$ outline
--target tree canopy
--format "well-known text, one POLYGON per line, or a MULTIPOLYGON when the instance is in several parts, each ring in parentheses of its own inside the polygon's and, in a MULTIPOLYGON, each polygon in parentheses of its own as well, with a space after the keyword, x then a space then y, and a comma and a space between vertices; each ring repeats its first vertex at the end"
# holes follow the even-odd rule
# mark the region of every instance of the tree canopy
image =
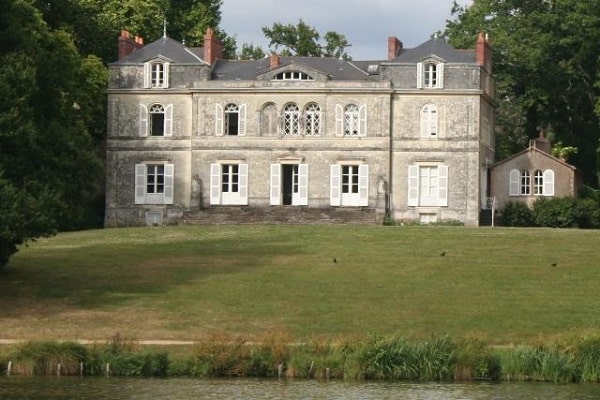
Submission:
POLYGON ((475 0, 469 7, 460 7, 455 3, 452 11, 453 19, 447 23, 446 34, 452 44, 458 47, 473 47, 478 31, 484 31, 490 35, 493 43, 494 73, 497 84, 498 104, 497 119, 498 135, 497 158, 501 159, 522 149, 530 137, 536 136, 541 129, 548 133, 554 141, 579 149, 569 160, 584 172, 586 182, 594 187, 598 185, 598 159, 600 103, 598 95, 600 90, 600 2, 592 0, 475 0))

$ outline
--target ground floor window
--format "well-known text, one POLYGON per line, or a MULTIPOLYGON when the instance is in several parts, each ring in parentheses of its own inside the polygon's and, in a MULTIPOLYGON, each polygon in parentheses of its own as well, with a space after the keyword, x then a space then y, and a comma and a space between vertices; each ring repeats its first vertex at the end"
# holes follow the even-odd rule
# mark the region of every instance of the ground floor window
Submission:
POLYGON ((210 171, 210 203, 214 205, 246 205, 248 201, 248 164, 222 163, 211 164, 210 171))
POLYGON ((330 202, 332 206, 368 206, 368 182, 369 166, 362 164, 358 165, 352 164, 335 164, 330 166, 330 202))
POLYGON ((532 173, 528 170, 521 171, 516 169, 510 170, 509 179, 509 196, 528 196, 532 195, 539 196, 554 196, 554 172, 551 170, 536 170, 532 173))
POLYGON ((448 167, 444 165, 415 165, 409 166, 408 177, 408 206, 441 207, 448 205, 448 167))
POLYGON ((270 170, 270 205, 308 205, 308 164, 272 164, 270 170))
POLYGON ((173 204, 174 164, 158 163, 156 164, 135 164, 135 204, 173 204))

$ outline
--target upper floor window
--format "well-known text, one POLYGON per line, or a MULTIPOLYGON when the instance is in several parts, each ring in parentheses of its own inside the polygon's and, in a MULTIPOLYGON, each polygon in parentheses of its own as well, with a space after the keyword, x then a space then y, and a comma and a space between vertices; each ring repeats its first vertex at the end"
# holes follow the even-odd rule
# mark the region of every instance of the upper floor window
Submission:
POLYGON ((245 135, 246 125, 246 104, 238 105, 231 103, 224 107, 219 104, 216 104, 216 113, 215 117, 216 125, 216 134, 221 135, 240 136, 245 135))
POLYGON ((285 72, 281 72, 275 76, 275 80, 285 80, 300 81, 313 80, 313 78, 309 75, 303 72, 297 71, 283 71, 285 72))
POLYGON ((300 125, 300 112, 298 106, 294 103, 289 103, 284 107, 283 114, 283 120, 282 122, 283 126, 282 133, 285 135, 298 135, 300 132, 299 123, 300 125))
POLYGON ((426 88, 430 89, 435 88, 443 88, 444 74, 444 63, 438 62, 427 62, 423 63, 417 63, 417 88, 426 88))
POLYGON ((540 170, 535 170, 532 177, 530 171, 526 170, 520 171, 516 169, 510 170, 509 181, 509 196, 528 196, 532 194, 536 196, 554 196, 554 171, 549 169, 544 171, 540 170))
POLYGON ((344 107, 338 104, 336 107, 336 134, 340 136, 366 136, 366 105, 359 106, 355 104, 349 104, 344 107))
POLYGON ((166 136, 172 136, 172 125, 173 119, 172 115, 174 106, 170 105, 165 106, 161 104, 155 103, 148 106, 141 104, 140 107, 140 117, 139 132, 140 136, 153 136, 157 137, 166 136))
POLYGON ((169 88, 169 63, 164 61, 153 61, 144 64, 144 87, 149 88, 169 88))
POLYGON ((321 114, 320 107, 314 103, 310 103, 305 107, 304 116, 304 130, 306 135, 312 136, 316 136, 320 134, 321 128, 321 114))
POLYGON ((276 105, 272 103, 268 103, 264 105, 262 110, 260 123, 261 127, 261 134, 266 135, 276 135, 278 127, 278 111, 276 105))
POLYGON ((424 106, 421 110, 421 137, 436 137, 438 134, 438 112, 436 106, 429 104, 424 106))
POLYGON ((135 204, 173 204, 174 180, 174 165, 166 163, 155 163, 151 164, 135 164, 135 204))

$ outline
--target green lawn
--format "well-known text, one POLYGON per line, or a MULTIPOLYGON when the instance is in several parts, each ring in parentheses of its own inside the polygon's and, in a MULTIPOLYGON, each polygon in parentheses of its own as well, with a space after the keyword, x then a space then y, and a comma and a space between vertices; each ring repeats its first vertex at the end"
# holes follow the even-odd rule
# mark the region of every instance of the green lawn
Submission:
POLYGON ((504 228, 343 226, 194 226, 112 229, 65 233, 24 246, 0 273, 0 339, 109 339, 115 334, 134 339, 193 340, 218 333, 259 337, 281 331, 300 341, 315 338, 361 338, 369 333, 396 334, 417 338, 446 334, 456 337, 479 338, 490 344, 532 343, 600 333, 600 282, 598 250, 600 231, 504 228))

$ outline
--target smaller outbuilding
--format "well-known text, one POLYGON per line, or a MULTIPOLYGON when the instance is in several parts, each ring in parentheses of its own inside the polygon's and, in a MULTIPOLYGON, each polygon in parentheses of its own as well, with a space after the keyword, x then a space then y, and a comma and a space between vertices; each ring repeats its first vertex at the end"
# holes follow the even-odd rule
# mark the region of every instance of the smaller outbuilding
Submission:
POLYGON ((551 144, 542 131, 538 138, 531 140, 528 148, 493 165, 491 169, 491 195, 495 200, 495 209, 500 211, 510 202, 523 202, 530 206, 538 199, 544 197, 576 197, 583 183, 582 175, 576 168, 565 161, 551 155, 551 144))

